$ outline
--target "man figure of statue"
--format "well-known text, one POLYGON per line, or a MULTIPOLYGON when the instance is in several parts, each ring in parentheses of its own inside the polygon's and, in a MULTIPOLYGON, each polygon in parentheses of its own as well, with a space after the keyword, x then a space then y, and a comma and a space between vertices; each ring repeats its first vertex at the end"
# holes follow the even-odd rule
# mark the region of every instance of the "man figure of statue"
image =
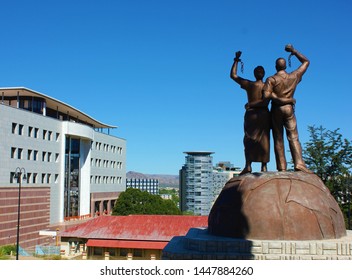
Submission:
POLYGON ((306 167, 302 157, 302 150, 298 135, 297 124, 294 110, 296 101, 294 97, 295 90, 303 75, 306 71, 310 63, 308 59, 304 55, 300 53, 291 45, 286 45, 285 50, 296 56, 301 63, 301 65, 296 70, 291 73, 286 73, 286 61, 283 57, 276 60, 276 67, 277 73, 266 80, 263 90, 264 96, 272 101, 271 107, 272 125, 277 171, 285 171, 287 168, 287 164, 284 149, 283 129, 285 128, 290 150, 293 160, 295 170, 309 173, 313 173, 306 167))
POLYGON ((252 172, 251 162, 261 162, 261 171, 267 171, 267 162, 269 162, 270 156, 270 120, 271 122, 270 114, 268 107, 269 100, 264 100, 262 90, 264 85, 263 80, 265 73, 263 66, 257 66, 254 70, 255 81, 251 81, 240 77, 237 74, 238 62, 240 62, 241 51, 237 51, 231 70, 230 77, 242 87, 247 93, 248 102, 245 106, 246 111, 244 118, 244 137, 243 141, 244 145, 246 164, 240 175, 252 172))

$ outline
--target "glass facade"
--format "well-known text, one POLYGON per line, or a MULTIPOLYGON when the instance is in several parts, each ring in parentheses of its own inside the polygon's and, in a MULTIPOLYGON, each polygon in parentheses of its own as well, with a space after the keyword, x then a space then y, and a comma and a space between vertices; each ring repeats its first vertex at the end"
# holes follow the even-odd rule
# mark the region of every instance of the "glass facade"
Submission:
POLYGON ((185 182, 186 188, 185 193, 186 205, 187 211, 191 211, 196 215, 208 215, 210 211, 213 197, 213 181, 212 170, 213 170, 211 153, 207 152, 202 153, 200 152, 195 152, 193 153, 187 153, 186 160, 185 169, 186 173, 185 178, 185 182))
POLYGON ((78 139, 67 136, 66 138, 65 161, 65 175, 64 198, 64 216, 67 217, 79 216, 80 211, 79 207, 80 193, 79 180, 80 176, 80 139, 78 139))

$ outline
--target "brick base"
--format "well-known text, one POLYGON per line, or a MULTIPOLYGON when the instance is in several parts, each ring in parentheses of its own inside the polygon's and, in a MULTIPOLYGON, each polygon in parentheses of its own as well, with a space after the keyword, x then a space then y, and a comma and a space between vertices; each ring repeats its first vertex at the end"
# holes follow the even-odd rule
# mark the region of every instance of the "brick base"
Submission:
MULTIPOLYGON (((20 226, 19 230, 20 236, 20 246, 25 249, 30 248, 34 248, 35 245, 47 244, 47 237, 39 236, 39 231, 41 230, 48 229, 50 221, 50 187, 21 187, 20 226)), ((18 187, 5 187, 0 189, 0 246, 12 244, 16 244, 18 211, 18 187)))

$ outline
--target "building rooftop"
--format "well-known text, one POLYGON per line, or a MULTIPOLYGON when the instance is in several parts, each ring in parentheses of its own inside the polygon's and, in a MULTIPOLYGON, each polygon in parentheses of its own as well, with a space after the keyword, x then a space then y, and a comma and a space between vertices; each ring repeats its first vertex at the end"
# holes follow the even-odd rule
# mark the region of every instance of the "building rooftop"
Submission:
POLYGON ((0 88, 0 92, 2 96, 2 99, 3 101, 5 96, 6 98, 13 97, 34 97, 41 98, 45 99, 46 103, 46 107, 66 114, 79 120, 84 123, 88 123, 96 128, 116 128, 116 126, 105 124, 93 118, 81 111, 65 103, 54 98, 30 89, 23 87, 8 87, 4 88, 0 88))
POLYGON ((214 153, 215 152, 207 151, 187 151, 183 153, 190 155, 198 156, 205 155, 203 156, 209 155, 214 153))
POLYGON ((89 239, 122 240, 127 240, 160 241, 170 241, 175 236, 182 236, 186 234, 191 227, 208 227, 208 216, 192 216, 170 215, 130 215, 128 216, 101 216, 88 221, 82 224, 70 228, 60 233, 61 237, 73 237, 89 239))

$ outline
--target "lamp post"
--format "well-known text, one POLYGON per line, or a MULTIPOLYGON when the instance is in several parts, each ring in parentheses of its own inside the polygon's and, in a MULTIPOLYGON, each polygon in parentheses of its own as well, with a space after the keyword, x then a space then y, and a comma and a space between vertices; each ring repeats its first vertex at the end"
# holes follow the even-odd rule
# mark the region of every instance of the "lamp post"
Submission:
POLYGON ((17 181, 19 185, 18 200, 18 212, 17 231, 17 237, 16 256, 16 260, 18 260, 19 256, 19 238, 20 220, 20 210, 21 192, 21 185, 22 179, 25 180, 26 180, 26 170, 23 168, 17 167, 15 171, 15 173, 14 178, 18 180, 17 181), (23 173, 23 177, 22 175, 23 173))

